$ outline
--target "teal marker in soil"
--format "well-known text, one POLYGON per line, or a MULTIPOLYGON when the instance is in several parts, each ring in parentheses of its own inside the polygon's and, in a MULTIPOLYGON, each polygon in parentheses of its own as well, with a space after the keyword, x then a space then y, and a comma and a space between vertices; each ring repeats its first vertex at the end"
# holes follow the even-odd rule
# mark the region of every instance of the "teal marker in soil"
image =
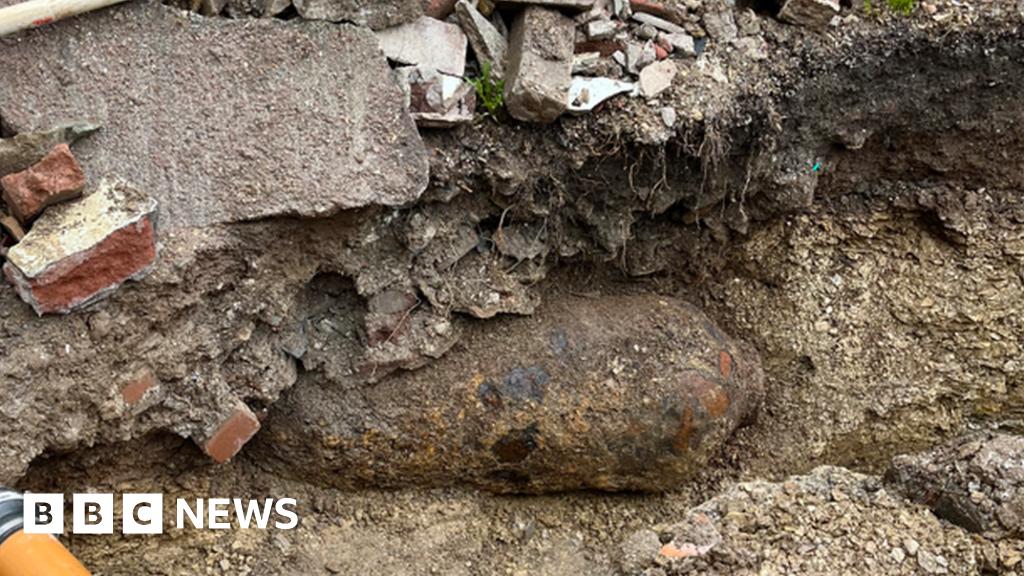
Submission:
POLYGON ((820 164, 818 163, 816 163, 813 168, 812 171, 818 171, 820 167, 820 164))

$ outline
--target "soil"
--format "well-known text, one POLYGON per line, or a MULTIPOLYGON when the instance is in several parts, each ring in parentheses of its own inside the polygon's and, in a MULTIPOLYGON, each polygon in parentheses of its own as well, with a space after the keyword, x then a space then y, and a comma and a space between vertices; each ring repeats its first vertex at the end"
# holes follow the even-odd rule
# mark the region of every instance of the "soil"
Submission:
MULTIPOLYGON (((202 276, 181 262, 166 266, 87 315, 38 322, 23 312, 9 290, 0 294, 0 350, 16 350, 4 367, 44 363, 69 391, 77 380, 98 390, 104 365, 72 370, 73 359, 14 346, 25 333, 49 342, 73 341, 116 321, 119 339, 96 345, 129 368, 135 342, 164 333, 148 358, 162 379, 182 381, 213 366, 224 367, 236 392, 262 361, 296 382, 282 403, 312 386, 368 387, 430 363, 457 343, 423 335, 391 357, 364 356, 358 318, 379 312, 373 298, 395 286, 415 293, 424 321, 478 326, 502 314, 544 314, 544 303, 570 299, 653 294, 691 302, 732 336, 757 348, 765 373, 765 398, 756 422, 737 431, 692 479, 666 492, 575 492, 524 496, 479 492, 454 479, 443 487, 340 491, 314 478, 293 479, 271 468, 273 417, 259 439, 226 465, 214 465, 193 443, 140 417, 130 430, 94 422, 105 407, 74 395, 67 403, 89 407, 87 433, 48 443, 44 454, 12 473, 19 489, 41 492, 164 492, 165 500, 219 497, 296 497, 301 521, 297 530, 174 530, 157 537, 71 535, 66 544, 96 574, 641 574, 775 572, 1008 573, 1021 569, 1020 540, 976 537, 885 491, 879 479, 895 455, 919 452, 976 429, 1024 434, 1024 339, 1019 312, 1024 305, 1023 107, 1024 71, 1017 5, 995 1, 969 9, 937 2, 942 21, 918 11, 911 18, 844 7, 840 24, 820 35, 761 18, 771 60, 750 60, 723 50, 695 63, 660 102, 629 101, 545 127, 502 121, 423 135, 431 156, 431 184, 420 202, 397 210, 367 209, 315 220, 277 219, 235 223, 212 231, 202 276), (693 509, 712 515, 735 558, 723 553, 703 563, 664 561, 656 545, 679 541, 693 509), (723 496, 765 516, 753 529, 727 514, 723 496), (285 366, 265 358, 280 340, 303 361, 285 366), (259 346, 238 344, 238 330, 276 328, 259 346), (822 538, 837 538, 837 562, 819 558, 822 538), (682 125, 667 129, 658 112, 668 105, 678 110, 682 125), (387 369, 367 375, 354 368, 367 359, 387 369), (772 497, 756 499, 750 483, 772 497)), ((277 392, 255 389, 244 397, 262 415, 274 411, 277 392)), ((167 261, 192 238, 167 239, 167 261)))

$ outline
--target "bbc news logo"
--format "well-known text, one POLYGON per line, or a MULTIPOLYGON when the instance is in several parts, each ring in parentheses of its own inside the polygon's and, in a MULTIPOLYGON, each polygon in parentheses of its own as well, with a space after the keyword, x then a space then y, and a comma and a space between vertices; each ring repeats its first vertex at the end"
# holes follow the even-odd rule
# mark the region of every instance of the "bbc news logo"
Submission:
MULTIPOLYGON (((273 514, 275 528, 287 530, 295 528, 299 522, 295 509, 297 501, 291 498, 265 499, 261 508, 257 500, 217 498, 195 500, 194 506, 184 499, 178 498, 175 504, 177 529, 184 529, 187 523, 198 529, 231 529, 232 512, 240 528, 247 529, 253 526, 259 529, 267 529, 273 514)), ((72 509, 72 533, 77 534, 114 534, 114 494, 74 494, 72 509)), ((122 508, 123 534, 164 534, 163 494, 122 494, 122 508)), ((26 494, 24 496, 24 532, 28 534, 64 534, 64 494, 26 494)))

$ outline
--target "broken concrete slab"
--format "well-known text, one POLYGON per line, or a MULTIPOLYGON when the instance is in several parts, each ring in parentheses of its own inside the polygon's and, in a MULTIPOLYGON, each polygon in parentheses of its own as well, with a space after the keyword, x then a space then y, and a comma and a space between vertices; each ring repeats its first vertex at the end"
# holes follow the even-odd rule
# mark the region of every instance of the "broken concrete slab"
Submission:
POLYGON ((616 23, 608 19, 598 19, 590 22, 586 25, 586 30, 587 38, 592 41, 599 40, 606 40, 613 37, 618 28, 616 23))
POLYGON ((467 43, 467 36, 458 25, 446 23, 427 16, 423 16, 411 23, 377 32, 381 49, 388 58, 401 64, 430 67, 444 73, 460 77, 464 75, 467 43))
POLYGON ((838 15, 840 8, 838 0, 787 0, 783 5, 778 15, 780 20, 819 31, 826 29, 834 16, 838 15))
POLYGON ((66 313, 107 296, 119 287, 125 280, 142 278, 154 264, 157 252, 154 225, 157 203, 144 192, 121 180, 104 178, 96 191, 79 201, 53 206, 40 217, 25 238, 10 250, 4 271, 22 299, 31 305, 37 314, 52 313, 66 313))
POLYGON ((42 210, 48 206, 80 196, 86 184, 84 175, 67 144, 57 144, 49 154, 29 169, 0 178, 0 188, 3 192, 3 199, 14 217, 23 224, 35 218, 42 210))
POLYGON ((480 64, 490 63, 490 77, 496 80, 501 80, 505 78, 505 63, 508 43, 505 37, 475 8, 465 0, 459 0, 455 7, 459 21, 480 64))
POLYGON ((735 22, 732 10, 728 5, 723 2, 716 2, 707 7, 703 16, 704 27, 711 38, 720 43, 725 43, 736 39, 738 34, 738 28, 735 22))
POLYGON ((427 155, 412 119, 404 111, 400 93, 371 31, 357 26, 272 19, 227 20, 198 17, 154 3, 137 2, 52 24, 48 34, 28 33, 16 38, 18 50, 6 50, 0 73, 0 105, 5 123, 17 132, 32 132, 49 126, 54 118, 84 116, 104 125, 104 129, 75 146, 75 154, 87 177, 116 173, 133 182, 145 182, 149 193, 162 205, 161 225, 167 229, 281 216, 319 216, 368 205, 399 205, 418 198, 427 185, 427 155))
POLYGON ((408 87, 408 104, 410 113, 418 126, 436 128, 446 128, 461 124, 470 123, 475 119, 476 93, 474 87, 462 79, 442 74, 431 68, 422 66, 397 68, 395 72, 399 82, 408 87))
POLYGON ((308 20, 325 20, 331 22, 350 22, 371 28, 376 31, 398 26, 412 22, 424 14, 426 6, 422 0, 381 0, 370 2, 354 2, 350 0, 294 0, 294 4, 301 17, 308 20))
POLYGON ((577 114, 587 112, 594 109, 598 105, 616 95, 626 93, 632 93, 637 89, 635 84, 607 78, 596 78, 577 76, 572 79, 569 100, 568 111, 577 114))
POLYGON ((46 156, 56 146, 62 143, 70 145, 100 129, 99 125, 84 121, 76 121, 58 125, 38 132, 22 133, 10 138, 0 139, 0 178, 10 174, 28 169, 46 156))
POLYGON ((670 60, 665 60, 646 67, 640 74, 639 85, 639 89, 640 93, 643 97, 650 98, 656 97, 671 86, 678 70, 675 64, 670 60))
POLYGON ((520 13, 513 24, 509 46, 507 77, 504 87, 504 100, 509 113, 517 120, 546 123, 552 122, 566 109, 571 81, 575 26, 573 20, 556 11, 531 5, 520 13))

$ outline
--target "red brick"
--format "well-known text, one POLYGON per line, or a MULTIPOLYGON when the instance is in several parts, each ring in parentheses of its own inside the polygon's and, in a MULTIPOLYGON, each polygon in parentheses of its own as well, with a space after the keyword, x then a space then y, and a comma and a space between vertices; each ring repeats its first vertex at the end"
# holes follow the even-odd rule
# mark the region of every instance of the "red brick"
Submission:
POLYGON ((663 60, 668 56, 668 52, 661 46, 656 44, 654 47, 656 54, 658 60, 663 60))
POLYGON ((130 405, 135 404, 142 400, 147 391, 156 387, 156 383, 154 378, 148 370, 136 375, 136 377, 129 384, 122 389, 122 396, 125 403, 130 405))
POLYGON ((67 144, 62 143, 58 145, 38 163, 27 170, 0 178, 0 185, 3 189, 3 198, 14 216, 22 223, 26 223, 36 216, 47 206, 80 196, 85 186, 84 173, 72 154, 67 144))
POLYGON ((106 296, 127 279, 136 278, 148 271, 156 259, 155 234, 151 217, 156 212, 156 203, 141 191, 123 182, 105 180, 96 192, 80 201, 52 208, 45 213, 21 242, 10 249, 4 271, 24 301, 30 303, 38 314, 66 312, 106 296))
POLYGON ((260 428, 260 424, 257 418, 244 403, 239 402, 233 412, 217 429, 209 440, 201 446, 207 454, 219 463, 224 463, 238 453, 241 449, 256 433, 260 428))

